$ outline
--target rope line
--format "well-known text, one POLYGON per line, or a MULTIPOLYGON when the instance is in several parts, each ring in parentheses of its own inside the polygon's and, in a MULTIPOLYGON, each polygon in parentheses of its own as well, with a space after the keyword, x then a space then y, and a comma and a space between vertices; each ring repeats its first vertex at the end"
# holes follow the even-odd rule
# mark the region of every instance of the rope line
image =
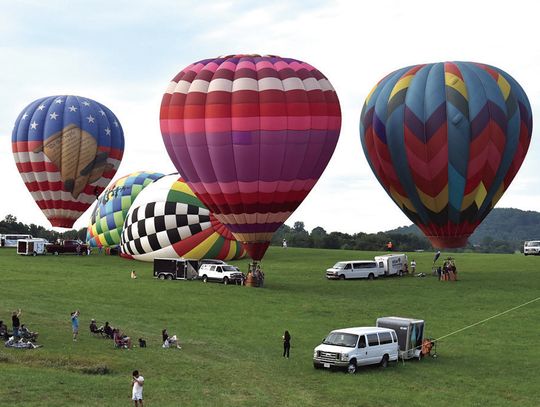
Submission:
POLYGON ((470 328, 483 323, 500 316, 532 303, 537 301, 540 300, 540 297, 538 297, 534 299, 514 307, 502 312, 492 316, 480 321, 455 331, 441 337, 433 340, 433 342, 436 342, 455 334, 456 334, 470 328))

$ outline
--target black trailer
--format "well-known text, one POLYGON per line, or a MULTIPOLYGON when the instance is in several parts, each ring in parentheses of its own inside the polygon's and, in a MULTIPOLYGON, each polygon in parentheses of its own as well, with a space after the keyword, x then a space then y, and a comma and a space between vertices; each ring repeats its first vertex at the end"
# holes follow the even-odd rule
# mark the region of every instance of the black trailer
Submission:
POLYGON ((198 278, 199 261, 195 259, 184 259, 156 258, 154 260, 153 277, 163 280, 193 280, 198 278))
POLYGON ((399 317, 382 317, 377 319, 376 324, 377 327, 389 328, 394 329, 398 337, 399 351, 400 358, 405 359, 417 358, 421 360, 422 354, 422 349, 421 349, 424 337, 424 320, 399 317))

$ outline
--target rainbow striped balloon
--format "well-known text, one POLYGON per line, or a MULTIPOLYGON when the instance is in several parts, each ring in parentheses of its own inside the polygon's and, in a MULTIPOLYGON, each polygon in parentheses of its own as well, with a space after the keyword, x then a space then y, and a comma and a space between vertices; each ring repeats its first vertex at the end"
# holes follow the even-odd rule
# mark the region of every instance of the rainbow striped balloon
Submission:
POLYGON ((156 172, 138 171, 118 179, 101 194, 93 210, 87 230, 87 241, 90 246, 95 247, 114 247, 120 245, 120 237, 125 218, 131 205, 139 193, 147 186, 164 175, 156 172))
POLYGON ((162 135, 168 152, 177 169, 200 199, 233 234, 237 240, 244 242, 251 257, 256 260, 262 259, 273 234, 306 197, 321 175, 332 155, 338 140, 341 123, 341 113, 337 95, 327 78, 319 71, 307 63, 293 59, 274 56, 236 55, 195 62, 184 69, 172 80, 162 100, 160 119, 162 135))
POLYGON ((532 135, 532 112, 527 96, 519 84, 509 75, 496 67, 470 62, 444 62, 403 68, 388 75, 378 83, 367 97, 361 116, 360 125, 361 142, 367 159, 378 180, 398 206, 424 233, 435 247, 444 248, 465 246, 468 238, 496 204, 512 181, 524 160, 532 135))

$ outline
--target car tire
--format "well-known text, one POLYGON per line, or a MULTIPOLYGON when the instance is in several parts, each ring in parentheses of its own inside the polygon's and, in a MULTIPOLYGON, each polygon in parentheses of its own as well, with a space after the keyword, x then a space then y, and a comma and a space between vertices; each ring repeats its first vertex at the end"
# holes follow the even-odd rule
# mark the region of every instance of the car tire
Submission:
POLYGON ((223 283, 224 285, 228 285, 229 284, 229 280, 228 277, 224 277, 223 279, 223 283))
POLYGON ((173 276, 169 274, 166 276, 167 281, 168 280, 173 280, 173 276))
POLYGON ((354 359, 350 361, 347 367, 347 373, 350 374, 355 374, 357 371, 356 359, 355 361, 354 359))
POLYGON ((345 280, 346 278, 344 274, 341 274, 339 277, 340 280, 345 280))
POLYGON ((165 275, 163 274, 159 274, 158 277, 159 280, 165 280, 165 275))
POLYGON ((54 253, 55 256, 58 256, 59 254, 58 250, 57 252, 56 250, 54 253))
POLYGON ((209 282, 208 281, 208 279, 207 275, 203 275, 202 277, 202 281, 205 283, 209 282))
POLYGON ((34 251, 32 255, 35 257, 36 255, 37 257, 37 252, 34 251))
POLYGON ((368 276, 368 280, 373 280, 374 278, 374 274, 372 273, 371 272, 368 276))
POLYGON ((401 277, 403 276, 403 271, 401 270, 399 270, 397 274, 400 278, 401 277))
POLYGON ((387 354, 385 354, 382 359, 380 363, 381 368, 385 369, 386 368, 388 367, 389 357, 387 354))
POLYGON ((313 363, 314 369, 320 370, 322 367, 321 365, 317 363, 313 363))

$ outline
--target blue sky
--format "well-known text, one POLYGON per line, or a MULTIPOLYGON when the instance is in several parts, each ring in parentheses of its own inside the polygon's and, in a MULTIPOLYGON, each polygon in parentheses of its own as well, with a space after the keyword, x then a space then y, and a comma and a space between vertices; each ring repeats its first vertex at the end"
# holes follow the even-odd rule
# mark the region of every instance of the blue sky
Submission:
MULTIPOLYGON (((389 198, 375 179, 365 160, 358 135, 358 120, 364 99, 375 83, 392 70, 412 64, 450 60, 472 60, 497 66, 511 74, 527 91, 533 110, 533 117, 537 117, 540 97, 540 47, 537 42, 537 18, 540 8, 534 1, 455 1, 451 3, 413 0, 405 1, 277 1, 269 2, 247 1, 74 1, 0 0, 0 170, 3 175, 3 197, 0 201, 0 218, 12 213, 24 222, 50 226, 31 198, 16 169, 11 152, 11 130, 18 114, 25 106, 37 98, 51 95, 72 94, 88 97, 106 105, 117 115, 125 131, 126 149, 117 177, 139 170, 171 172, 175 170, 166 153, 160 134, 158 116, 162 93, 174 75, 193 61, 233 53, 275 54, 303 60, 315 66, 329 78, 339 95, 343 114, 343 124, 339 144, 329 166, 312 192, 287 222, 304 221, 308 230, 320 225, 328 231, 371 232, 385 230, 410 223, 389 198)), ((497 206, 540 211, 540 149, 534 132, 527 158, 512 185, 497 206)), ((88 210, 74 227, 86 227, 89 216, 88 210)))

